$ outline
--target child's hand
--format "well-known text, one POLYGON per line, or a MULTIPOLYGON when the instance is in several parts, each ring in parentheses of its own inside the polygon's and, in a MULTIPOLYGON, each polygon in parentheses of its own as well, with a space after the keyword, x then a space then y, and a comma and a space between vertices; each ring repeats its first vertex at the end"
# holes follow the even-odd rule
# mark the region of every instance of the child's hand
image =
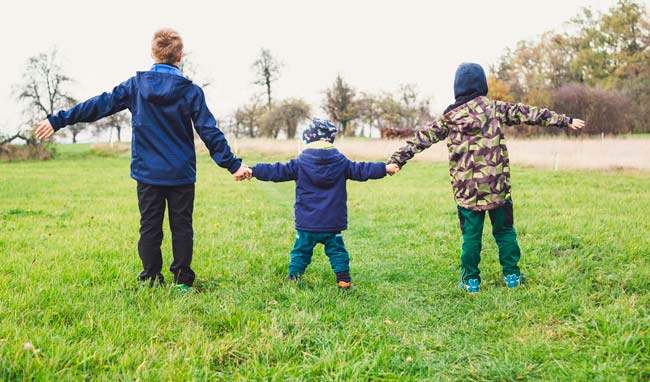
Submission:
POLYGON ((574 130, 582 129, 585 125, 585 123, 583 120, 579 119, 573 119, 572 123, 569 126, 574 130))
POLYGON ((251 179, 252 177, 252 169, 246 165, 242 164, 238 170, 233 175, 234 180, 236 181, 240 181, 246 179, 251 179))
POLYGON ((392 163, 386 165, 386 173, 392 176, 400 171, 400 167, 396 164, 392 163))
POLYGON ((54 134, 54 130, 51 124, 48 119, 46 119, 40 122, 39 122, 35 131, 35 137, 40 140, 42 140, 46 139, 50 137, 54 134))

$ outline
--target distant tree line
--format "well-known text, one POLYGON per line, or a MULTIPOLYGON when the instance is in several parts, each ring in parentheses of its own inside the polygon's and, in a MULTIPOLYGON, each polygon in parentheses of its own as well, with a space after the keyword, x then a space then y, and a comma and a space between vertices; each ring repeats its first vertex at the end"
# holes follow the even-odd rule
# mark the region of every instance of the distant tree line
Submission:
MULTIPOLYGON (((419 96, 416 86, 412 84, 402 85, 395 94, 386 92, 375 94, 358 91, 338 75, 331 86, 324 90, 324 98, 321 108, 325 115, 338 125, 340 136, 370 136, 373 130, 379 131, 382 138, 396 138, 412 135, 415 129, 431 118, 429 100, 419 96)), ((259 56, 252 65, 256 75, 255 84, 262 87, 264 95, 255 95, 245 104, 238 107, 232 118, 224 123, 228 131, 238 137, 267 137, 276 138, 281 135, 287 138, 294 138, 300 124, 310 118, 312 110, 308 103, 300 98, 292 98, 274 101, 272 88, 274 83, 279 78, 282 65, 267 49, 262 49, 259 56)))
MULTIPOLYGON (((546 32, 536 41, 520 41, 514 49, 507 49, 498 62, 490 71, 489 85, 491 97, 511 101, 516 100, 522 102, 550 107, 560 112, 581 117, 587 122, 585 132, 595 134, 614 134, 636 132, 650 132, 650 19, 648 11, 644 4, 634 0, 620 0, 605 13, 597 13, 587 8, 579 15, 570 21, 565 32, 546 32)), ((553 130, 532 126, 518 126, 515 131, 521 135, 544 134, 554 133, 553 130)))
MULTIPOLYGON (((489 72, 489 96, 495 99, 521 102, 548 107, 584 119, 587 123, 585 133, 600 134, 650 132, 650 15, 645 5, 637 0, 621 0, 602 14, 586 8, 560 32, 551 31, 532 41, 520 41, 513 49, 507 49, 489 72)), ((325 89, 320 110, 339 126, 341 136, 370 136, 376 131, 384 138, 399 138, 411 136, 413 131, 432 118, 428 99, 419 95, 415 84, 403 84, 394 92, 371 93, 357 90, 339 74, 329 88, 325 89)), ((279 99, 274 92, 274 86, 279 79, 283 64, 267 49, 262 49, 250 67, 254 73, 254 83, 264 90, 236 109, 232 116, 220 121, 222 129, 238 137, 294 138, 300 126, 312 116, 312 109, 306 101, 297 97, 279 99)), ((36 121, 79 102, 69 91, 73 80, 62 68, 56 48, 29 58, 21 81, 14 86, 14 95, 22 108, 24 120, 14 134, 0 136, 0 152, 9 152, 7 146, 15 140, 21 140, 39 157, 47 157, 48 151, 37 147, 42 144, 33 138, 31 128, 36 121)), ((128 112, 122 112, 91 125, 97 135, 108 130, 120 142, 123 130, 131 124, 128 112)), ((532 126, 517 126, 512 131, 523 136, 543 134, 560 134, 560 131, 532 126)), ((211 80, 197 81, 197 72, 187 53, 181 65, 183 73, 204 87, 210 86, 211 80)), ((79 134, 90 126, 82 123, 67 127, 65 131, 75 143, 79 134)), ((566 129, 567 134, 575 133, 566 129)))

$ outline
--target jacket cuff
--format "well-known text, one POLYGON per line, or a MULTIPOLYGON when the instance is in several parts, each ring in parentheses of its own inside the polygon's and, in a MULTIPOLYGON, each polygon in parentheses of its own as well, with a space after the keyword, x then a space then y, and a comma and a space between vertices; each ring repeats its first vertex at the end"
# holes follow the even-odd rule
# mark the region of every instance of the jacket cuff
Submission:
POLYGON ((59 122, 59 118, 51 114, 50 114, 45 118, 47 118, 53 128, 53 129, 55 132, 59 130, 63 127, 59 122))
POLYGON ((255 174, 259 175, 261 171, 259 167, 256 165, 251 167, 250 167, 253 174, 253 177, 255 177, 255 174))
POLYGON ((401 169, 406 162, 402 163, 400 163, 396 160, 391 157, 386 163, 387 164, 395 164, 401 169))
POLYGON ((242 165, 242 160, 240 159, 236 159, 233 164, 229 167, 228 166, 228 171, 232 174, 233 174, 239 170, 239 169, 242 165))
POLYGON ((380 174, 382 178, 386 176, 387 174, 386 168, 386 164, 380 162, 381 166, 377 166, 380 167, 380 174))

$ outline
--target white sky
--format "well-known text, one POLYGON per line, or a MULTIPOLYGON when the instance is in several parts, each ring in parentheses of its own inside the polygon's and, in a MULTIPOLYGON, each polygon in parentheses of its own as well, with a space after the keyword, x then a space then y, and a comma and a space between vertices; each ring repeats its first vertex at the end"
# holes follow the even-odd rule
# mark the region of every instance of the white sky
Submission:
POLYGON ((3 53, 0 65, 0 130, 14 131, 21 118, 18 106, 11 94, 11 86, 19 82, 27 58, 55 46, 59 48, 65 72, 76 80, 72 93, 81 100, 110 89, 133 74, 150 66, 150 39, 156 29, 167 26, 177 29, 183 37, 185 45, 202 77, 213 78, 213 85, 206 90, 209 106, 217 118, 225 117, 259 90, 253 84, 253 73, 250 67, 261 47, 269 48, 284 64, 281 76, 275 87, 276 98, 302 97, 312 104, 315 116, 324 114, 320 109, 324 89, 330 85, 338 72, 360 91, 396 90, 401 83, 415 83, 423 96, 430 97, 436 113, 453 99, 453 77, 456 66, 462 61, 475 61, 487 68, 508 48, 523 39, 533 39, 548 30, 560 28, 584 6, 604 11, 614 4, 615 0, 548 0, 544 1, 504 0, 424 1, 335 0, 313 1, 306 0, 170 1, 115 0, 111 1, 22 1, 5 2, 0 19, 3 53))

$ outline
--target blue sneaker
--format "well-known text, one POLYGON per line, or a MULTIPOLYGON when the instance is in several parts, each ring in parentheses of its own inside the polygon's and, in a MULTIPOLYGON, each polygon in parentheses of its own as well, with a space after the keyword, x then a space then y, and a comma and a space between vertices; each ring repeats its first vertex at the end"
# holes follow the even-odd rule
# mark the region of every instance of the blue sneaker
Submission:
POLYGON ((506 284, 507 288, 515 288, 523 284, 523 276, 519 275, 512 274, 504 277, 504 280, 506 284))
POLYGON ((479 280, 477 279, 471 279, 466 283, 462 282, 462 280, 459 284, 459 287, 465 291, 469 293, 477 293, 480 291, 479 280))

